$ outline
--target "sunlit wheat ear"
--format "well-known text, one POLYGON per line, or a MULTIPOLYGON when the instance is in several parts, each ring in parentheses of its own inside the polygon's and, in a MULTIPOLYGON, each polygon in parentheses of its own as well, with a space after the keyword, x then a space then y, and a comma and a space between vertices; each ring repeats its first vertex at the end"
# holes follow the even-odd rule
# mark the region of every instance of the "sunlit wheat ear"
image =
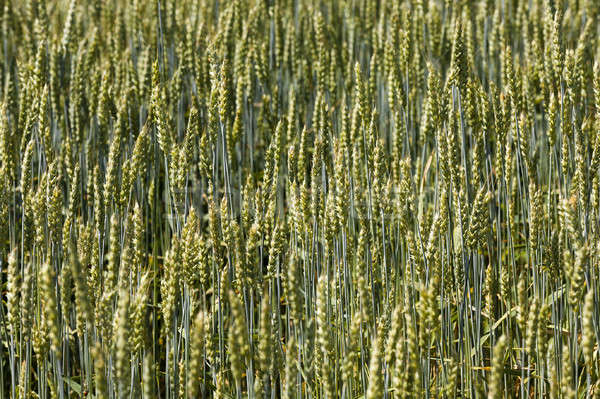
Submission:
POLYGON ((129 340, 129 346, 132 352, 136 352, 143 348, 145 338, 147 334, 145 330, 145 325, 147 321, 148 302, 150 297, 149 289, 152 279, 148 271, 142 277, 136 291, 135 295, 131 300, 129 316, 130 323, 129 340))
POLYGON ((187 392, 190 397, 198 397, 202 390, 202 384, 201 380, 205 356, 205 339, 207 322, 204 311, 200 310, 196 316, 193 323, 191 340, 190 345, 190 356, 189 373, 187 377, 187 392))
POLYGON ((17 247, 10 254, 8 263, 7 284, 7 308, 8 312, 7 317, 11 332, 12 335, 17 336, 19 331, 20 321, 19 322, 20 317, 19 298, 21 290, 21 286, 22 282, 20 270, 17 257, 17 247))
POLYGON ((237 389, 241 389, 241 377, 246 368, 246 363, 248 356, 249 349, 243 304, 233 291, 229 291, 229 296, 232 316, 228 334, 230 344, 228 348, 228 353, 233 376, 237 389))
POLYGON ((96 343, 92 350, 91 354, 94 364, 94 371, 95 369, 94 378, 95 393, 98 398, 106 399, 109 397, 106 376, 106 365, 103 351, 100 343, 96 343))
POLYGON ((258 348, 256 365, 258 370, 264 377, 268 377, 272 373, 273 361, 273 350, 271 318, 271 306, 267 297, 262 298, 260 318, 261 316, 260 324, 258 348))
POLYGON ((504 397, 506 383, 505 380, 505 358, 507 350, 508 342, 507 338, 504 335, 499 338, 494 347, 493 353, 491 379, 490 378, 489 398, 500 398, 504 397))
MULTIPOLYGON (((75 301, 77 316, 76 322, 78 333, 81 336, 93 326, 94 322, 93 303, 91 300, 87 278, 86 270, 82 265, 87 265, 86 258, 88 255, 83 255, 84 263, 80 261, 81 257, 76 248, 74 243, 70 243, 70 254, 69 265, 75 288, 75 301)), ((82 252, 86 251, 85 247, 82 252)))
POLYGON ((594 358, 594 350, 597 340, 594 334, 594 329, 593 324, 595 316, 595 290, 591 286, 585 296, 582 317, 582 321, 583 333, 582 348, 587 367, 591 368, 590 374, 598 371, 594 358))
POLYGON ((49 262, 45 262, 40 271, 40 289, 44 296, 45 300, 42 305, 44 315, 45 325, 50 337, 50 349, 57 355, 61 353, 62 345, 60 326, 59 310, 55 287, 55 272, 53 266, 51 266, 49 262))
POLYGON ((112 341, 114 349, 115 374, 118 386, 118 391, 120 396, 126 396, 129 392, 129 384, 128 380, 130 367, 130 352, 129 339, 130 331, 128 330, 130 305, 130 297, 129 292, 125 289, 120 289, 119 294, 113 330, 114 336, 112 341))
POLYGON ((379 343, 384 339, 382 332, 380 332, 381 336, 377 336, 372 342, 371 355, 369 366, 369 380, 367 394, 366 398, 372 399, 380 397, 383 395, 383 389, 382 366, 381 364, 382 360, 382 355, 381 350, 383 346, 379 343))

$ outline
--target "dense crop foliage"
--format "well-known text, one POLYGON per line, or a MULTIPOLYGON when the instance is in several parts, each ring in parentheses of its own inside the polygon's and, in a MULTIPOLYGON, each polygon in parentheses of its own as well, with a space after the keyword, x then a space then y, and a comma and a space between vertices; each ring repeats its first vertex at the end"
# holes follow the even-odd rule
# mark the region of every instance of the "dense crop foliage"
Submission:
POLYGON ((417 398, 600 397, 599 317, 600 273, 600 6, 596 0, 224 0, 1 0, 0 9, 0 399, 35 398, 417 398))

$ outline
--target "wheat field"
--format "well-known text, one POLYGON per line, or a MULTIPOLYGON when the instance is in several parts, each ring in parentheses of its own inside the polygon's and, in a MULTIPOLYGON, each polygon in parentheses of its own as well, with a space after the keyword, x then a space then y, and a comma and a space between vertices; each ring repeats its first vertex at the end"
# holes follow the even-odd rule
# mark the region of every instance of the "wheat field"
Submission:
POLYGON ((215 398, 233 399, 558 398, 600 398, 600 317, 600 2, 589 0, 0 0, 0 399, 138 399, 215 398))

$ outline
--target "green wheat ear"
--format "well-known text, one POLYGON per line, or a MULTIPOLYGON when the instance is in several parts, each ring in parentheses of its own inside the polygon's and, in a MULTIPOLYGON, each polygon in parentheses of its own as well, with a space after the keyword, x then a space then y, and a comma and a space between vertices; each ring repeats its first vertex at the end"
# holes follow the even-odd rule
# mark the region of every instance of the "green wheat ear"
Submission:
POLYGON ((331 2, 234 0, 229 2, 115 0, 111 1, 29 1, 0 3, 0 293, 0 398, 138 397, 143 398, 283 398, 520 397, 598 397, 598 321, 596 317, 600 191, 600 64, 597 54, 599 6, 593 0, 495 2, 438 0, 331 2))

